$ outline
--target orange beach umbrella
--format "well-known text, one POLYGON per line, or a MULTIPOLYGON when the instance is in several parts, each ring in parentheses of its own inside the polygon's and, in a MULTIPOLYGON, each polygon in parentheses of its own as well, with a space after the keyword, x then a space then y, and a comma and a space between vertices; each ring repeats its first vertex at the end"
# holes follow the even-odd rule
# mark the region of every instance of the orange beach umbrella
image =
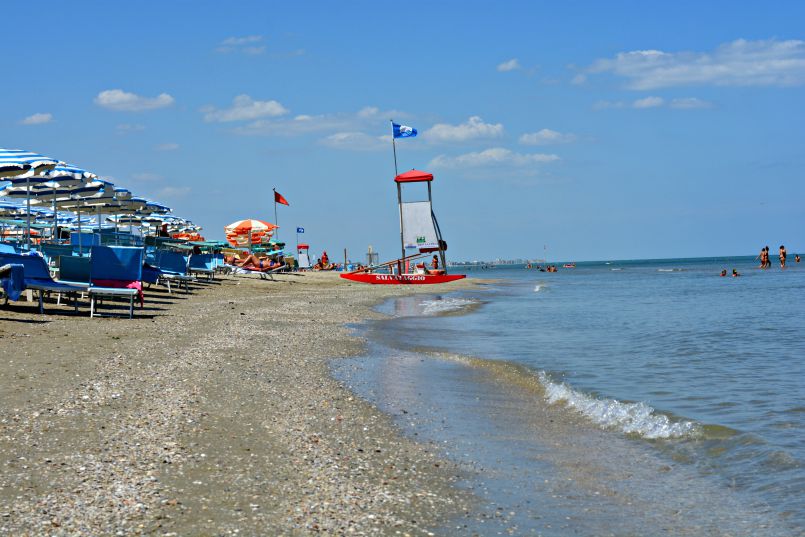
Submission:
POLYGON ((263 242, 272 236, 274 230, 279 227, 274 224, 255 219, 245 219, 233 223, 225 227, 226 239, 232 246, 240 247, 249 246, 263 242))

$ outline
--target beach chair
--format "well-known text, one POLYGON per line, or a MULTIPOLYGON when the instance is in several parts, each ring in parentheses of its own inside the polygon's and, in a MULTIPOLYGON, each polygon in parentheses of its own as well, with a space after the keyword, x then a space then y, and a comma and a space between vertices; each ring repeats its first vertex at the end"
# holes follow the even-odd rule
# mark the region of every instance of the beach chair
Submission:
POLYGON ((69 256, 59 256, 59 282, 66 283, 90 286, 90 267, 91 259, 87 257, 69 256))
MULTIPOLYGON (((67 256, 58 256, 58 263, 59 269, 58 282, 90 288, 90 257, 67 256)), ((57 300, 57 304, 61 304, 61 292, 57 300)), ((79 298, 83 298, 84 293, 82 291, 79 298)))
POLYGON ((209 279, 214 279, 214 272, 215 272, 213 263, 214 259, 212 254, 193 254, 189 257, 188 264, 188 270, 190 275, 197 274, 203 274, 209 279))
POLYGON ((143 303, 142 288, 142 274, 144 251, 143 247, 101 246, 92 246, 90 258, 90 286, 88 291, 90 298, 90 316, 94 317, 99 298, 104 296, 119 297, 128 297, 130 301, 129 310, 129 318, 133 318, 135 296, 139 296, 142 308, 143 303))
POLYGON ((260 276, 260 279, 270 280, 274 281, 273 275, 280 272, 287 271, 286 265, 283 264, 279 267, 269 270, 255 270, 233 265, 225 265, 230 268, 230 274, 235 275, 243 275, 256 274, 260 276))
MULTIPOLYGON (((49 292, 72 294, 86 292, 88 286, 65 283, 53 280, 46 262, 39 254, 33 253, 28 254, 6 253, 0 253, 0 266, 8 264, 18 264, 23 266, 23 288, 39 291, 39 307, 40 313, 44 313, 44 293, 49 292)), ((74 305, 77 311, 77 299, 74 305)))
POLYGON ((160 250, 156 252, 156 265, 160 271, 160 281, 164 282, 168 288, 168 292, 172 294, 171 282, 177 282, 185 287, 185 292, 189 292, 188 286, 188 282, 193 280, 192 276, 188 275, 187 260, 181 253, 165 250, 160 250))
POLYGON ((153 265, 146 261, 143 265, 142 276, 142 283, 154 284, 158 283, 161 272, 157 267, 153 265))

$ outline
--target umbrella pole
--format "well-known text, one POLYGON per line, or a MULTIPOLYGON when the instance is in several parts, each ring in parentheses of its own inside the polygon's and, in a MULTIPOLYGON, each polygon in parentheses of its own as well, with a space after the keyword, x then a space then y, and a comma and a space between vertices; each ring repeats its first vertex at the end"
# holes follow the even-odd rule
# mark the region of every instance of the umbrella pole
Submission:
POLYGON ((76 210, 78 225, 78 241, 79 253, 79 257, 82 256, 82 234, 80 214, 80 204, 76 204, 76 210))
POLYGON ((58 242, 56 237, 57 229, 57 220, 56 197, 56 187, 54 182, 53 193, 53 201, 52 205, 53 213, 53 230, 51 239, 54 243, 58 242))
POLYGON ((31 228, 30 198, 30 179, 26 176, 26 203, 27 215, 26 238, 26 249, 30 251, 31 247, 30 240, 31 236, 30 232, 31 228))

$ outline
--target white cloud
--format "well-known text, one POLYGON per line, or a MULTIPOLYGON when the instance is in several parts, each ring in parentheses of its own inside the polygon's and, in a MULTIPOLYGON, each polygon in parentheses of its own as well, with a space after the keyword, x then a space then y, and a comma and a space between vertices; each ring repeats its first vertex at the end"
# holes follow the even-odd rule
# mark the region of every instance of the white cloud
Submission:
POLYGON ((569 143, 576 140, 576 135, 569 133, 562 133, 546 128, 533 133, 526 133, 520 136, 519 142, 524 145, 549 145, 554 144, 569 143))
POLYGON ((263 54, 266 50, 266 46, 262 44, 264 37, 261 35, 249 35, 251 36, 234 37, 230 37, 223 40, 216 49, 219 53, 224 53, 239 52, 250 55, 256 55, 263 54))
POLYGON ((627 88, 639 90, 646 90, 677 86, 704 85, 727 86, 792 86, 805 84, 805 41, 797 40, 780 41, 776 39, 751 41, 739 39, 721 45, 711 52, 665 52, 657 50, 641 50, 619 53, 613 58, 599 59, 588 68, 588 73, 610 73, 627 79, 627 88))
POLYGON ((23 119, 19 123, 23 125, 36 125, 49 123, 53 121, 53 115, 50 113, 36 113, 23 119))
POLYGON ((250 35, 252 36, 235 37, 231 37, 227 38, 221 42, 221 45, 226 46, 238 46, 249 45, 260 42, 264 39, 262 35, 250 35))
POLYGON ((119 111, 128 111, 135 112, 162 108, 173 105, 175 100, 172 96, 166 93, 162 93, 156 97, 152 98, 143 97, 133 93, 126 92, 120 89, 113 89, 100 92, 94 99, 95 104, 104 108, 119 111))
POLYGON ((460 142, 477 139, 484 139, 497 138, 502 136, 504 129, 502 123, 494 124, 484 123, 482 119, 478 116, 471 116, 466 123, 457 125, 441 124, 437 124, 429 129, 423 134, 423 138, 427 138, 429 141, 444 142, 460 142))
POLYGON ((376 136, 372 136, 362 132, 339 132, 326 137, 319 142, 331 148, 358 151, 369 151, 381 149, 387 149, 390 144, 390 140, 384 139, 391 137, 376 136))
POLYGON ((712 107, 712 103, 695 97, 678 98, 674 98, 669 101, 660 97, 654 96, 648 96, 648 97, 637 99, 629 103, 622 101, 608 101, 604 100, 596 102, 592 107, 597 110, 624 108, 628 107, 636 109, 643 109, 661 107, 668 107, 676 109, 703 109, 712 107))
POLYGON ((118 124, 115 128, 118 134, 122 135, 145 130, 145 126, 140 124, 118 124))
POLYGON ((396 110, 381 110, 380 108, 373 106, 366 106, 357 113, 357 118, 364 120, 383 120, 387 121, 395 117, 400 118, 406 114, 396 110))
POLYGON ((157 193, 157 197, 161 198, 172 199, 184 198, 192 191, 191 187, 181 187, 167 186, 160 189, 157 193))
POLYGON ((376 132, 390 132, 389 118, 396 117, 402 118, 408 116, 403 112, 392 110, 385 110, 372 106, 367 106, 356 112, 348 113, 335 113, 314 115, 310 114, 298 114, 292 118, 260 119, 236 128, 232 131, 242 135, 293 136, 311 133, 333 133, 376 132))
POLYGON ((580 73, 574 76, 571 80, 571 84, 576 85, 582 85, 586 83, 587 81, 587 75, 580 73))
POLYGON ((673 98, 669 105, 671 108, 684 109, 695 109, 708 108, 712 107, 712 103, 693 97, 688 98, 673 98))
POLYGON ((593 104, 593 109, 598 110, 610 109, 615 108, 622 108, 626 105, 621 101, 614 101, 600 100, 593 104))
POLYGON ((497 65, 497 71, 502 72, 508 72, 521 69, 522 68, 517 58, 513 58, 497 65))
POLYGON ((151 172, 142 172, 138 173, 131 174, 133 179, 138 182, 150 182, 162 180, 162 176, 151 172))
POLYGON ((204 120, 207 122, 227 122, 247 120, 253 120, 265 117, 276 117, 288 113, 288 110, 275 100, 263 101, 254 100, 249 96, 244 94, 234 97, 232 108, 224 109, 218 109, 210 105, 204 107, 200 110, 204 113, 204 120))
POLYGON ((632 103, 632 107, 638 109, 651 108, 663 106, 665 102, 663 98, 655 96, 650 96, 636 100, 632 103))
POLYGON ((504 148, 499 147, 477 152, 472 152, 452 157, 444 155, 439 155, 430 161, 429 166, 436 168, 467 168, 487 166, 506 166, 521 167, 560 160, 556 154, 544 154, 540 153, 530 154, 517 153, 504 148))
POLYGON ((180 148, 179 144, 175 143, 164 143, 156 146, 155 145, 155 150, 160 151, 174 151, 179 149, 180 148))

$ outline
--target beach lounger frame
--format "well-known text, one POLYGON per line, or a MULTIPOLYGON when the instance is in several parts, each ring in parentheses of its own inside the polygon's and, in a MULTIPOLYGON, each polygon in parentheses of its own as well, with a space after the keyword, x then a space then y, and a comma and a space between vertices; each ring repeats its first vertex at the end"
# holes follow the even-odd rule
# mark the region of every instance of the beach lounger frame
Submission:
POLYGON ((229 274, 236 276, 239 274, 243 275, 250 274, 258 274, 261 279, 274 281, 273 274, 276 274, 285 270, 285 265, 277 268, 266 271, 252 270, 247 268, 231 265, 225 265, 225 267, 229 268, 229 274))

